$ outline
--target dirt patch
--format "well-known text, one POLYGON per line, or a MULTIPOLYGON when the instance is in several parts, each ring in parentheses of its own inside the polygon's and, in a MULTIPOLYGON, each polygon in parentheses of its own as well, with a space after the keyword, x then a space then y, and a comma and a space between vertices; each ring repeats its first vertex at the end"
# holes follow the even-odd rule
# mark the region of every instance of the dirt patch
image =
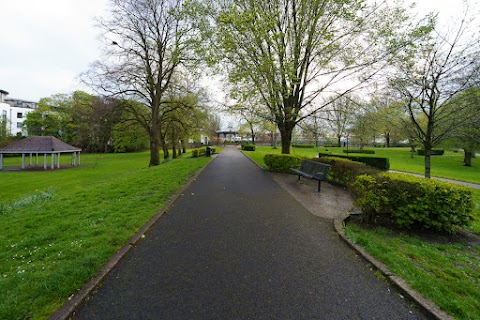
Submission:
POLYGON ((329 184, 328 182, 322 182, 321 187, 321 191, 317 192, 318 181, 305 178, 298 179, 296 175, 281 173, 269 172, 274 180, 287 191, 308 210, 313 214, 328 219, 332 219, 346 212, 350 212, 354 209, 353 198, 347 190, 341 187, 329 184))

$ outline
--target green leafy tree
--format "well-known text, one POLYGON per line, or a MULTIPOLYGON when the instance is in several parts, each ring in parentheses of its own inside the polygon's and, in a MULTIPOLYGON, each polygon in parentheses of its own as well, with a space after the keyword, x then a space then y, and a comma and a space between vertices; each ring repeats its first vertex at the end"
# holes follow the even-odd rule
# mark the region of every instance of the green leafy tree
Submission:
POLYGON ((472 159, 476 151, 480 150, 480 89, 477 87, 472 87, 457 95, 452 101, 453 104, 458 105, 457 108, 463 110, 461 111, 467 114, 460 116, 468 119, 464 124, 453 131, 446 143, 456 147, 462 147, 464 151, 464 166, 472 166, 472 159))
POLYGON ((71 102, 70 97, 64 94, 54 94, 52 96, 40 99, 37 108, 33 111, 28 113, 24 122, 29 135, 44 136, 54 136, 61 139, 65 131, 65 111, 71 102))
POLYGON ((133 100, 119 100, 119 108, 121 112, 118 122, 114 125, 112 135, 114 152, 126 152, 147 150, 149 146, 149 136, 141 125, 136 119, 143 113, 143 117, 148 118, 148 111, 139 103, 133 100))
MULTIPOLYGON (((174 76, 186 66, 190 66, 192 61, 196 61, 192 55, 195 44, 196 34, 194 29, 184 13, 184 5, 187 1, 179 0, 111 0, 108 18, 99 19, 99 27, 102 31, 105 44, 104 50, 105 54, 103 61, 93 64, 91 70, 82 76, 84 81, 102 92, 115 97, 125 99, 132 99, 142 104, 148 113, 131 110, 134 119, 139 123, 149 136, 150 146, 150 166, 160 165, 160 158, 159 151, 162 146, 162 138, 166 135, 162 126, 165 116, 165 109, 170 110, 169 106, 165 104, 165 97, 173 82, 174 76)), ((192 4, 192 0, 187 3, 192 4)))
POLYGON ((347 128, 351 125, 354 118, 359 108, 359 104, 352 95, 348 94, 348 95, 341 96, 334 98, 330 104, 324 109, 322 113, 324 115, 327 124, 329 128, 334 134, 337 141, 337 145, 341 147, 341 140, 346 134, 347 128))
POLYGON ((371 110, 366 110, 357 113, 353 122, 353 126, 349 129, 353 137, 357 140, 361 148, 369 144, 371 140, 375 141, 375 137, 378 133, 378 129, 376 127, 377 114, 374 110, 370 109, 371 110))
POLYGON ((398 94, 399 100, 405 101, 404 105, 414 129, 416 138, 422 145, 425 150, 425 177, 430 178, 431 174, 431 150, 449 137, 453 131, 463 126, 468 122, 470 112, 465 111, 472 106, 465 104, 456 104, 452 101, 456 95, 473 85, 479 76, 480 69, 477 61, 480 54, 480 39, 477 32, 471 31, 467 28, 477 24, 464 18, 458 25, 454 33, 446 33, 436 30, 437 36, 432 36, 429 40, 418 43, 415 56, 407 63, 403 62, 396 66, 396 71, 390 79, 391 88, 398 94))
POLYGON ((289 153, 293 130, 295 126, 305 118, 323 108, 328 104, 314 104, 321 97, 331 97, 331 92, 337 92, 340 97, 362 86, 388 64, 393 57, 411 43, 409 37, 422 34, 417 30, 400 35, 396 30, 412 30, 407 24, 409 20, 403 8, 388 6, 384 0, 380 4, 358 0, 337 1, 323 0, 271 0, 265 1, 233 0, 220 2, 211 0, 206 7, 205 13, 211 14, 204 19, 203 28, 210 22, 215 25, 204 36, 212 40, 204 51, 208 53, 212 61, 221 61, 228 72, 230 82, 244 86, 249 86, 259 93, 279 129, 282 139, 282 153, 289 153))

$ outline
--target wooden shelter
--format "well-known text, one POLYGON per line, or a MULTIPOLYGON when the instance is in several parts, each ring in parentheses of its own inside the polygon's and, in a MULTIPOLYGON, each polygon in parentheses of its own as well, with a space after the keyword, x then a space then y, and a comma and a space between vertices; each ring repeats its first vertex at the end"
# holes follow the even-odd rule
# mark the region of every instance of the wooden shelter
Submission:
POLYGON ((5 154, 22 154, 22 169, 26 169, 26 156, 29 156, 29 167, 32 167, 33 155, 35 155, 35 166, 38 166, 39 160, 39 155, 43 155, 43 169, 47 170, 47 155, 51 156, 50 169, 60 168, 60 157, 62 153, 71 154, 71 165, 73 166, 80 165, 80 155, 81 149, 70 145, 52 136, 31 136, 24 139, 19 140, 4 148, 0 148, 0 170, 4 170, 3 159, 5 154))

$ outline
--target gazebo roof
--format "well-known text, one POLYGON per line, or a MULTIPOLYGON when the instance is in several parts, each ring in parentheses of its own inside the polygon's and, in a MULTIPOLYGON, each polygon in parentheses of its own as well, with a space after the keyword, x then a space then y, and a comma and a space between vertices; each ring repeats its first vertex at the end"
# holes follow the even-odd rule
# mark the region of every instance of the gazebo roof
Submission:
POLYGON ((31 136, 24 139, 19 140, 8 146, 0 149, 0 153, 37 153, 51 153, 72 152, 76 152, 81 151, 81 149, 70 145, 52 136, 31 136))

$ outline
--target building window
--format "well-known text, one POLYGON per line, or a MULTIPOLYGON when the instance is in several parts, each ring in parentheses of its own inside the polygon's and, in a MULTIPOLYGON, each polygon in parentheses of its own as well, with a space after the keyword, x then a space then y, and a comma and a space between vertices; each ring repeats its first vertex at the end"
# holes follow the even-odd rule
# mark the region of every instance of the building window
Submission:
POLYGON ((7 118, 7 111, 5 110, 3 110, 3 112, 2 116, 3 120, 6 120, 7 118))
POLYGON ((17 112, 17 118, 20 119, 24 116, 23 115, 20 111, 18 114, 17 112))
POLYGON ((21 122, 17 122, 17 129, 22 129, 23 125, 23 123, 21 122))

